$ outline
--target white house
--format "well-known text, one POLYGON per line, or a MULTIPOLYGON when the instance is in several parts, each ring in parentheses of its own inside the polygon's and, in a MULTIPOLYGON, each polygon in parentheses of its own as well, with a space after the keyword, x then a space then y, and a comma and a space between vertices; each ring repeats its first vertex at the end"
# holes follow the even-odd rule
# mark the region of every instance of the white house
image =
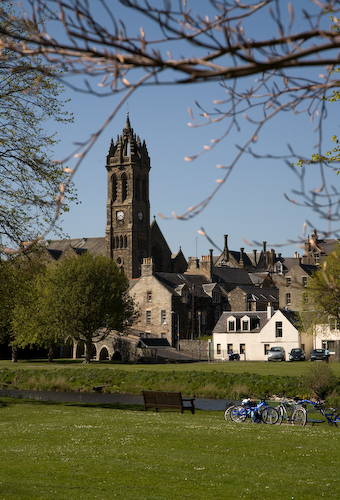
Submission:
POLYGON ((267 311, 259 311, 223 312, 213 331, 214 358, 217 360, 227 360, 230 351, 239 352, 241 360, 262 361, 267 360, 267 355, 270 348, 274 346, 280 346, 284 347, 286 354, 286 360, 289 360, 289 353, 292 348, 302 347, 308 356, 313 348, 313 337, 298 331, 294 313, 283 310, 278 310, 274 312, 272 307, 268 307, 267 311))

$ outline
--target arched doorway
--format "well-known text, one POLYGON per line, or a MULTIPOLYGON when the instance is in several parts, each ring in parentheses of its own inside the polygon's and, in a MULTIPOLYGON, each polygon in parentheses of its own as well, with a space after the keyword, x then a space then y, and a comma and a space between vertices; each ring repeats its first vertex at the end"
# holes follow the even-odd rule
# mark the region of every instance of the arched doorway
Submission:
POLYGON ((101 350, 99 355, 99 359, 100 361, 105 360, 109 360, 109 354, 108 349, 104 346, 101 350))

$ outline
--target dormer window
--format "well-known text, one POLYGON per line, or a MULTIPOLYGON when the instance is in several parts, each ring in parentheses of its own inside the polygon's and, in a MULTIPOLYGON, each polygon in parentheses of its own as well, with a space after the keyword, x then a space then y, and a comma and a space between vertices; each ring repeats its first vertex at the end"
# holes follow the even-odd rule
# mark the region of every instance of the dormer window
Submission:
POLYGON ((283 263, 280 262, 276 263, 275 268, 275 273, 278 274, 282 274, 282 264, 283 263))
POLYGON ((188 301, 188 293, 187 291, 183 291, 182 298, 182 303, 187 303, 188 301))
POLYGON ((247 318, 246 320, 242 320, 242 331, 249 331, 249 321, 247 318))
POLYGON ((230 320, 228 323, 228 331, 235 331, 235 320, 230 320))

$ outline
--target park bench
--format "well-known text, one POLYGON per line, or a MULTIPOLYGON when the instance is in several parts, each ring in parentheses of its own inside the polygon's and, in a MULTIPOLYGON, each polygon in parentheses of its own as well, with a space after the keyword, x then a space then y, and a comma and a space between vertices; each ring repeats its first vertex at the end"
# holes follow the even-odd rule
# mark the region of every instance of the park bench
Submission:
POLYGON ((156 413, 159 408, 165 408, 180 409, 182 414, 184 410, 190 410, 193 415, 195 411, 194 398, 182 398, 181 392, 154 391, 142 391, 144 402, 144 409, 146 412, 148 408, 155 408, 156 413))
POLYGON ((101 393, 104 388, 108 386, 107 384, 105 385, 94 386, 93 389, 96 393, 97 392, 101 393))

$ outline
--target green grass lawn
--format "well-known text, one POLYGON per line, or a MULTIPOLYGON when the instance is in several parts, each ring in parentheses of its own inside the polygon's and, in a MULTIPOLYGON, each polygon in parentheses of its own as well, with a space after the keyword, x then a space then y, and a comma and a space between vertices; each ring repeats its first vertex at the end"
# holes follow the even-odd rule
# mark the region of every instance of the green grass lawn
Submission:
POLYGON ((249 423, 237 424, 224 420, 222 412, 178 413, 174 411, 143 412, 136 408, 128 410, 91 406, 47 404, 2 398, 0 402, 0 442, 1 456, 0 479, 0 498, 6 500, 80 500, 85 499, 158 500, 195 499, 214 500, 218 498, 249 499, 272 499, 289 500, 293 499, 340 498, 338 470, 340 464, 339 429, 323 425, 311 427, 270 426, 249 423))

